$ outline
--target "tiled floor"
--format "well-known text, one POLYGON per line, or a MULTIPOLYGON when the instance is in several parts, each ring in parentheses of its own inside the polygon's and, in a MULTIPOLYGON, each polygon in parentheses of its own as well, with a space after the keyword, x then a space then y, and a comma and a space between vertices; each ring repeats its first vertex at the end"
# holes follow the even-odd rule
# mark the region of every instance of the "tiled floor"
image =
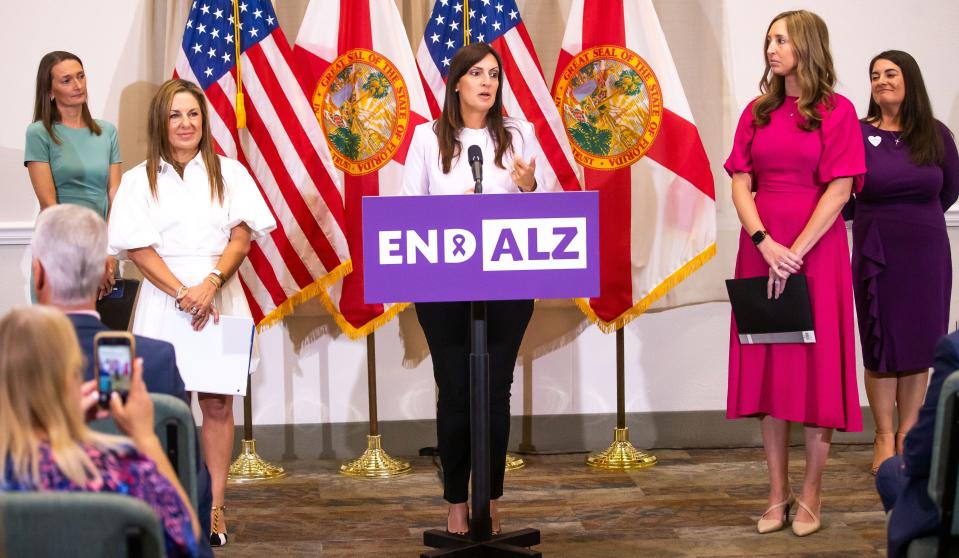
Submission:
MULTIPOLYGON (((788 530, 764 536, 756 535, 754 523, 766 504, 765 470, 762 449, 708 450, 656 450, 657 466, 632 473, 594 471, 583 465, 583 455, 526 456, 527 468, 507 474, 506 494, 500 504, 505 512, 504 529, 534 527, 541 530, 543 543, 536 548, 551 557, 782 556, 884 556, 884 515, 868 469, 871 457, 871 447, 835 445, 824 480, 823 531, 801 540, 788 530)), ((437 471, 430 458, 412 459, 413 474, 387 481, 354 480, 337 474, 338 462, 301 460, 285 463, 291 477, 270 483, 228 487, 230 545, 216 552, 218 557, 257 557, 320 556, 325 557, 394 556, 417 557, 422 550, 422 531, 445 526, 445 512, 437 471)), ((792 448, 791 477, 797 490, 802 477, 802 448, 792 448)))

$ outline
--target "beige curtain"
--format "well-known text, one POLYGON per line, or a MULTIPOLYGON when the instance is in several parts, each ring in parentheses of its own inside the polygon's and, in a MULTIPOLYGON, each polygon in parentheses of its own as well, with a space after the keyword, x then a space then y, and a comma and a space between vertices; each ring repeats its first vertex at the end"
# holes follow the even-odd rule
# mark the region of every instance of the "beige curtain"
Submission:
MULTIPOLYGON (((738 222, 729 200, 728 181, 721 169, 726 136, 732 132, 724 127, 726 85, 723 73, 722 49, 716 36, 723 17, 722 3, 709 0, 654 0, 656 7, 702 138, 711 160, 717 187, 719 233, 718 256, 656 303, 652 311, 660 311, 686 305, 726 299, 722 280, 732 276, 738 230, 738 222)), ((172 74, 191 0, 147 0, 148 15, 144 38, 152 83, 142 88, 129 105, 129 112, 138 115, 129 122, 140 120, 156 87, 172 74)), ((547 84, 551 84, 572 0, 519 0, 518 4, 540 61, 547 84)), ((551 328, 542 323, 543 335, 527 335, 527 349, 540 354, 573 339, 586 326, 580 313, 569 301, 550 301, 537 307, 548 311, 551 328)), ((420 43, 434 0, 396 0, 414 52, 420 43)), ((274 0, 274 7, 287 39, 293 44, 309 0, 274 0)), ((414 364, 426 356, 425 342, 410 310, 400 318, 401 332, 407 347, 407 364, 414 364)), ((138 154, 128 160, 136 164, 145 152, 145 140, 129 146, 123 152, 138 154)), ((121 137, 142 138, 142 124, 122 127, 121 137)), ((538 331, 535 321, 529 331, 538 331)))

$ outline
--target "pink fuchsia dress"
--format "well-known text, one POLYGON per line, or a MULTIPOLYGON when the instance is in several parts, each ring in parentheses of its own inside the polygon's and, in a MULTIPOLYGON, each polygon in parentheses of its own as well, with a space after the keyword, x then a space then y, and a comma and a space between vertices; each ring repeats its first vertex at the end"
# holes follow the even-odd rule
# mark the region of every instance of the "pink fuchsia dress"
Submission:
MULTIPOLYGON (((861 431, 862 421, 858 393, 850 258, 844 221, 838 218, 806 255, 800 273, 806 274, 817 342, 810 344, 770 344, 740 345, 736 323, 732 320, 730 338, 727 419, 768 415, 784 420, 845 431, 861 431)), ((752 176, 756 207, 764 227, 775 241, 789 248, 807 224, 828 184, 836 178, 854 177, 853 191, 859 191, 866 171, 862 138, 854 107, 847 99, 837 94, 818 108, 823 117, 821 128, 807 132, 798 127, 802 120, 795 97, 787 97, 782 105, 771 113, 769 124, 760 128, 753 125, 752 102, 743 112, 736 131, 733 149, 724 167, 730 175, 747 172, 752 176)), ((743 229, 740 236, 735 278, 768 276, 768 265, 743 229)))

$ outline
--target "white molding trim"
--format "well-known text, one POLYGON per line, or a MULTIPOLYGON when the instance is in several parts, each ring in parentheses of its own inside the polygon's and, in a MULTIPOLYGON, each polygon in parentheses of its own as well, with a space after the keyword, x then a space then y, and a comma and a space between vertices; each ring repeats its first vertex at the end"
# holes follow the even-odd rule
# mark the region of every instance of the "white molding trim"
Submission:
POLYGON ((27 221, 11 222, 0 223, 0 245, 21 245, 25 246, 30 244, 35 223, 27 221))
POLYGON ((945 219, 947 227, 959 227, 959 205, 954 205, 945 212, 945 219))

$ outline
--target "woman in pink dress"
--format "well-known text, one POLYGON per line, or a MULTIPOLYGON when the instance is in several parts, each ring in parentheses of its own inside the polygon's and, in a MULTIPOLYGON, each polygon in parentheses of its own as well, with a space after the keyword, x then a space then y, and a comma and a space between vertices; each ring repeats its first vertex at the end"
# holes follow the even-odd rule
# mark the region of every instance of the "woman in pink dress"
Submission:
POLYGON ((735 276, 739 278, 761 276, 768 277, 768 297, 778 297, 788 287, 791 274, 805 274, 812 306, 816 343, 740 345, 735 319, 731 327, 727 418, 759 417, 770 481, 769 506, 756 525, 760 534, 780 530, 788 519, 788 508, 795 502, 800 506, 791 527, 795 534, 803 537, 820 529, 822 473, 827 459, 833 430, 859 431, 862 427, 857 383, 850 262, 845 226, 838 215, 853 190, 861 188, 865 168, 863 144, 853 104, 833 91, 835 78, 825 22, 809 11, 793 11, 776 15, 768 29, 765 41, 766 68, 760 87, 761 95, 744 110, 735 135, 733 149, 724 167, 732 178, 732 198, 742 224, 735 276), (788 481, 788 440, 791 421, 805 425, 806 470, 799 498, 794 497, 788 481))

